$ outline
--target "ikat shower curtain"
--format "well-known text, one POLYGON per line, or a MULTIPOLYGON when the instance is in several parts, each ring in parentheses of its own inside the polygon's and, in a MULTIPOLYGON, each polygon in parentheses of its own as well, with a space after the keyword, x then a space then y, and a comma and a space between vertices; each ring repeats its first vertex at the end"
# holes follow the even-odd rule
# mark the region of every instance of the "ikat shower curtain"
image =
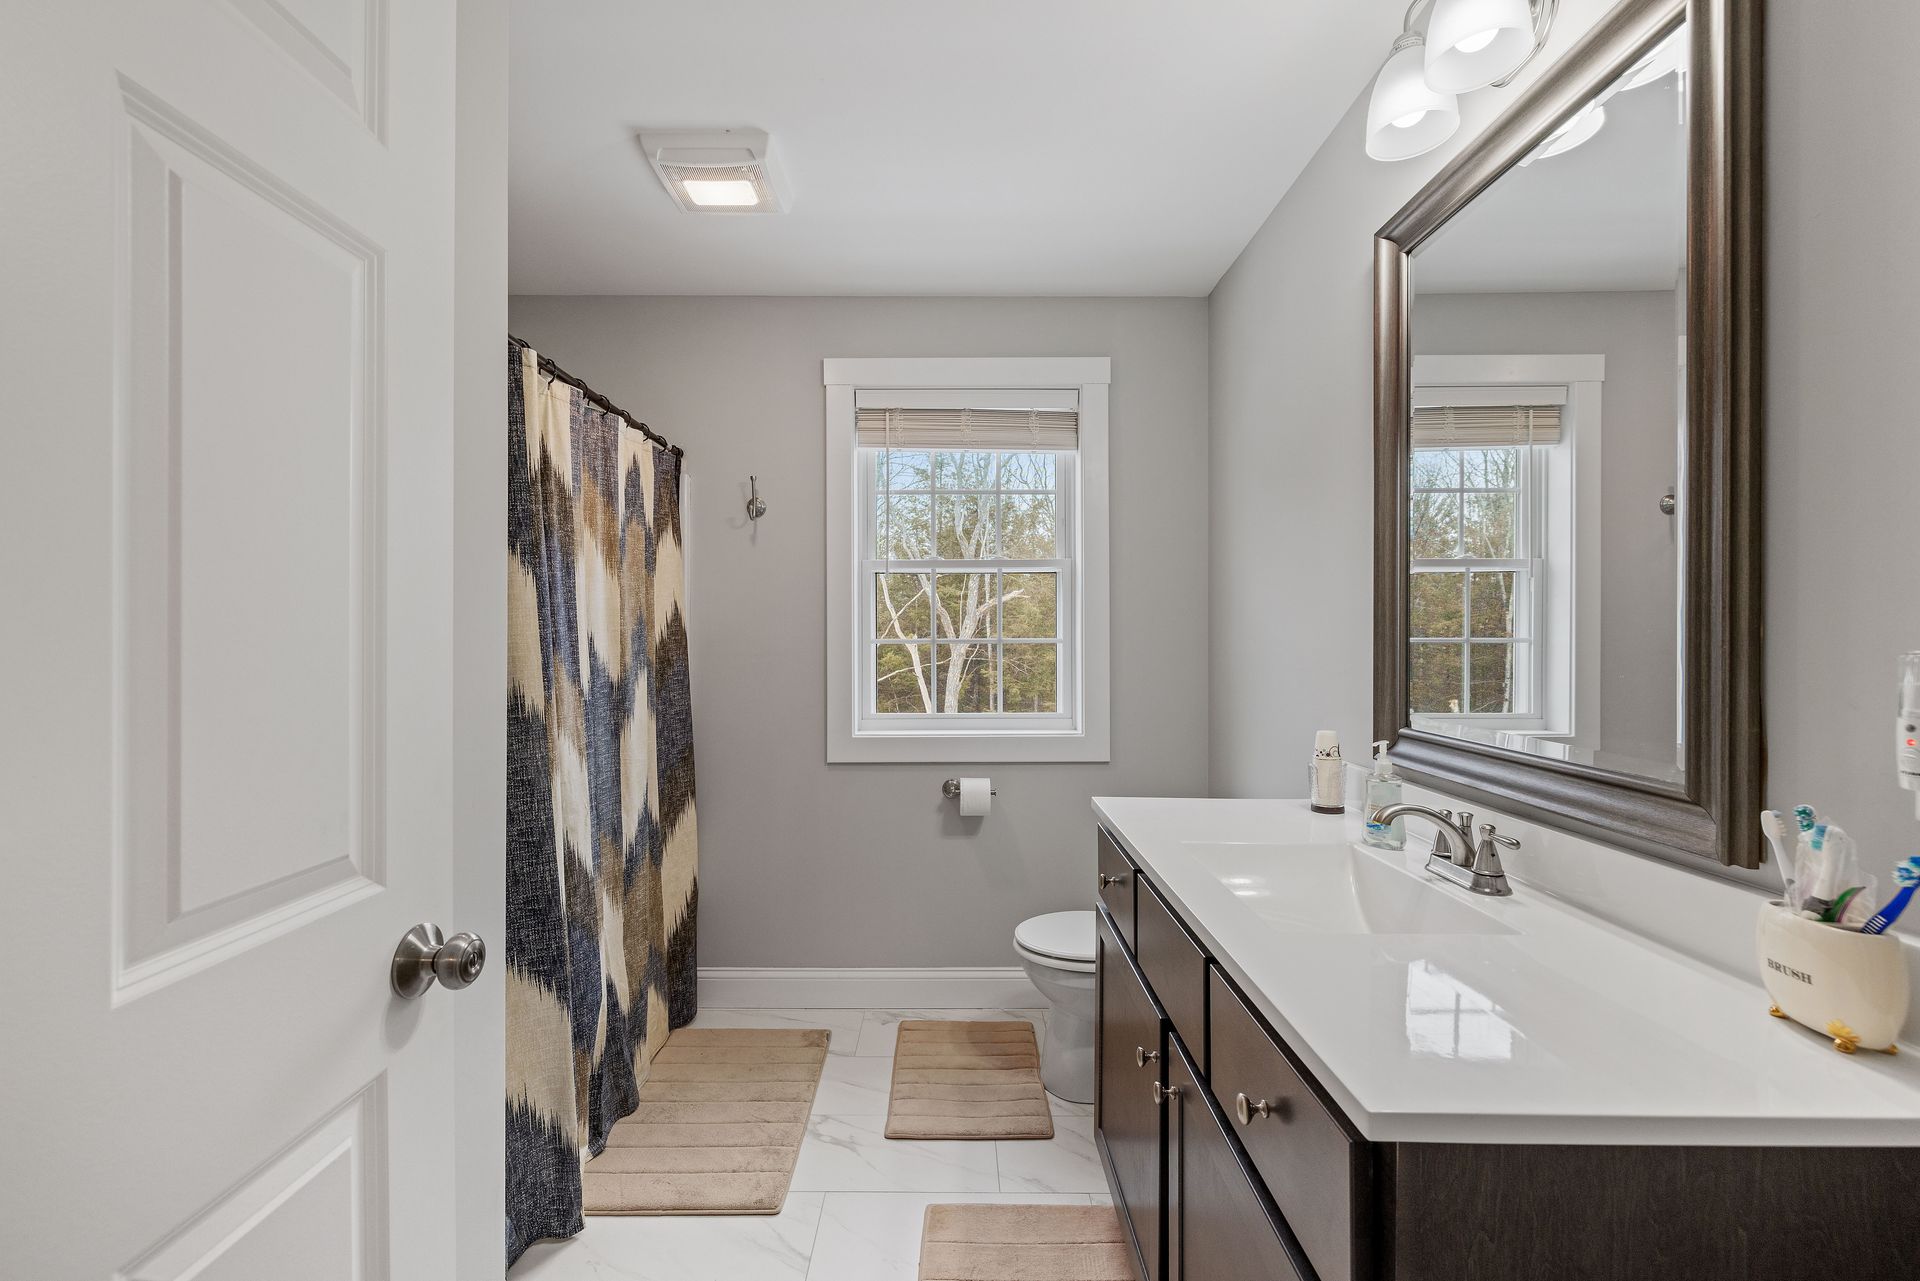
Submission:
POLYGON ((679 502, 680 459, 617 416, 600 411, 574 387, 541 374, 537 353, 516 344, 509 348, 508 713, 506 996, 507 1261, 538 1239, 571 1235, 582 1228, 580 1164, 601 1150, 612 1123, 635 1109, 649 1063, 670 1032, 695 1013, 696 820, 679 502))

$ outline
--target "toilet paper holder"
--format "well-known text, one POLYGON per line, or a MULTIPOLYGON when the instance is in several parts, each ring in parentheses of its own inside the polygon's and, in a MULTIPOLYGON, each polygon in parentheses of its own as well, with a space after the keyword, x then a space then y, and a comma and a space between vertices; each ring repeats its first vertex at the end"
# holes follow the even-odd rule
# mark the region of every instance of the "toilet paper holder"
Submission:
MULTIPOLYGON (((961 782, 959 778, 949 778, 943 782, 941 790, 944 796, 950 799, 958 799, 961 793, 961 782)), ((989 796, 997 796, 997 788, 989 787, 989 796)))

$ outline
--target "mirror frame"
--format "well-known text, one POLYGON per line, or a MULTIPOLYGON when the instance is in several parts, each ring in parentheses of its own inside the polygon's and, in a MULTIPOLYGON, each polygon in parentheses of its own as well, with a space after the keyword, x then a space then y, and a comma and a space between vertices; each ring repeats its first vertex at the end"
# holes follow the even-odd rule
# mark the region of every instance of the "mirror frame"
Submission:
POLYGON ((1378 232, 1375 241, 1375 537, 1374 738, 1393 740, 1396 764, 1412 781, 1550 826, 1681 862, 1755 869, 1765 857, 1759 823, 1765 764, 1762 681, 1760 430, 1762 349, 1760 116, 1762 0, 1623 0, 1378 232), (1412 400, 1409 255, 1541 142, 1557 123, 1620 75, 1682 21, 1690 24, 1687 232, 1687 580, 1683 591, 1686 745, 1684 781, 1674 784, 1595 766, 1545 758, 1408 727, 1408 459, 1412 400))

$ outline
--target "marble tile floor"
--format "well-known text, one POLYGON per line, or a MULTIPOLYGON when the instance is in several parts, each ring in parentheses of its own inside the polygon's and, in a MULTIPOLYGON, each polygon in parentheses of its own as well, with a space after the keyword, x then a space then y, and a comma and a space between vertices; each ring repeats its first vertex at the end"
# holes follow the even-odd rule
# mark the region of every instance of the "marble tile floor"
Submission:
POLYGON ((883 1137, 894 1042, 900 1021, 911 1019, 1027 1019, 1044 1038, 1044 1010, 824 1010, 706 1010, 695 1021, 695 1027, 824 1027, 831 1031, 830 1051, 786 1204, 778 1216, 587 1217, 585 1232, 569 1241, 537 1243, 510 1272, 511 1281, 911 1281, 916 1276, 920 1227, 926 1205, 951 1202, 1080 1203, 1108 1201, 1106 1184, 1093 1144, 1091 1107, 1050 1098, 1057 1132, 1051 1141, 895 1141, 883 1137))

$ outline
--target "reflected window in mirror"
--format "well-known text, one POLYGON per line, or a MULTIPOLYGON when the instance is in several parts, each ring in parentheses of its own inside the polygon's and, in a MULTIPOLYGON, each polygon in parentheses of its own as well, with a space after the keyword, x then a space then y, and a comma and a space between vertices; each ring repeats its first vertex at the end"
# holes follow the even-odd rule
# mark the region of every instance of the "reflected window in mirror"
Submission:
POLYGON ((1544 729, 1542 687, 1547 679, 1568 679, 1571 673, 1543 671, 1540 581, 1555 574, 1544 529, 1548 506, 1546 451, 1554 442, 1532 439, 1533 408, 1526 406, 1458 406, 1442 403, 1416 409, 1409 484, 1410 628, 1409 710, 1416 723, 1461 719, 1522 729, 1544 729))

